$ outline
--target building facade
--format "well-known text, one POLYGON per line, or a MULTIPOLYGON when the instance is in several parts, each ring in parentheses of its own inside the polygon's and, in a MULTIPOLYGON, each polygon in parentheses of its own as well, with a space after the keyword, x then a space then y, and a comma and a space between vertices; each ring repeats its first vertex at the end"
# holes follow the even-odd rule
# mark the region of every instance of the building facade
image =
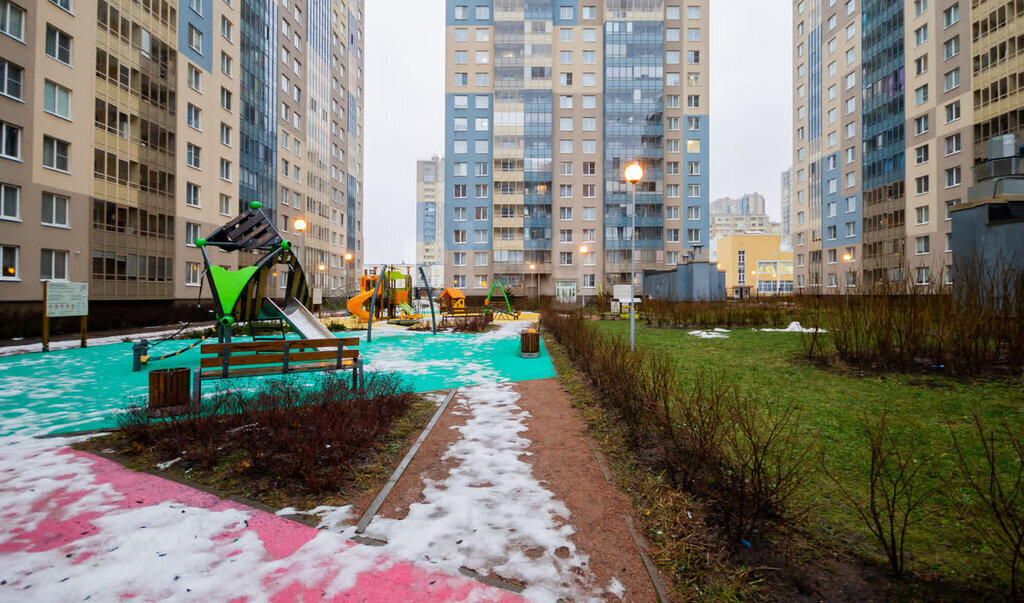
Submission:
POLYGON ((973 161, 971 83, 967 55, 961 47, 971 35, 969 5, 959 0, 909 0, 897 3, 880 0, 795 0, 794 5, 794 157, 791 218, 797 289, 806 292, 853 291, 878 282, 904 282, 924 286, 938 278, 949 279, 951 258, 949 208, 960 202, 965 192, 964 177, 973 161))
MULTIPOLYGON (((1019 143, 1024 141, 1024 99, 1020 74, 1024 71, 1024 8, 1021 3, 992 0, 973 0, 971 8, 964 6, 962 19, 972 25, 970 52, 973 63, 974 153, 979 159, 987 156, 986 146, 988 138, 1006 134, 1015 134, 1019 143)), ((967 36, 963 36, 962 41, 966 50, 967 36)))
POLYGON ((791 182, 792 174, 791 168, 782 172, 780 177, 781 185, 781 245, 784 250, 792 250, 792 226, 791 217, 792 195, 792 186, 791 182))
POLYGON ((444 159, 434 155, 430 160, 417 160, 416 203, 416 263, 428 268, 432 287, 443 287, 445 283, 443 275, 444 257, 444 159))
POLYGON ((708 65, 708 0, 630 0, 611 4, 594 0, 448 0, 446 48, 446 125, 444 227, 445 274, 450 284, 481 294, 495 278, 519 292, 574 299, 577 294, 594 294, 630 280, 633 238, 632 189, 622 178, 625 164, 640 160, 646 172, 636 191, 636 272, 678 264, 691 256, 707 258, 709 235, 708 189, 709 77, 708 65))
POLYGON ((725 275, 725 289, 728 296, 734 298, 748 297, 752 295, 765 295, 788 294, 793 292, 793 253, 781 250, 781 235, 755 234, 727 236, 718 241, 718 267, 725 275))
POLYGON ((766 212, 764 196, 758 193, 753 193, 736 198, 720 198, 711 203, 711 213, 710 236, 713 243, 723 237, 735 234, 753 233, 780 234, 781 230, 781 223, 772 222, 766 212))
MULTIPOLYGON (((89 281, 91 299, 99 301, 166 301, 194 299, 200 292, 202 256, 194 242, 258 201, 294 240, 298 239, 290 223, 301 216, 310 224, 302 236, 304 261, 315 287, 338 288, 357 281, 362 261, 362 1, 351 0, 189 0, 185 1, 61 0, 23 2, 0 0, 0 117, 3 141, 0 157, 0 254, 3 258, 0 297, 5 303, 40 301, 43 280, 89 281)), ((233 268, 252 259, 212 250, 211 262, 233 268)))

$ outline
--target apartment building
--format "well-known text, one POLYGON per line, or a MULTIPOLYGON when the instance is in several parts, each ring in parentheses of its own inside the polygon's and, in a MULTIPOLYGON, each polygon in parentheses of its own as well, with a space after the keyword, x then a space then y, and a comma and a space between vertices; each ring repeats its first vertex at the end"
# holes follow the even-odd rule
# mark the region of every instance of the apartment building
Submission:
MULTIPOLYGON (((988 158, 986 144, 989 138, 1005 134, 1016 134, 1018 141, 1024 141, 1024 82, 1021 75, 1024 71, 1024 3, 1019 0, 972 0, 969 15, 966 6, 961 19, 971 24, 971 40, 970 53, 972 57, 974 128, 974 158, 988 158)), ((963 35, 960 40, 966 45, 967 36, 963 35)))
POLYGON ((710 237, 713 242, 725 236, 757 232, 768 234, 781 234, 781 224, 777 222, 772 222, 766 212, 764 196, 756 192, 736 198, 723 198, 712 201, 710 208, 710 237))
POLYGON ((708 191, 709 75, 708 64, 709 4, 707 0, 626 0, 613 5, 595 0, 447 0, 446 123, 444 230, 445 273, 449 283, 481 295, 495 278, 519 293, 554 295, 567 301, 630 281, 632 249, 635 242, 637 281, 644 270, 676 265, 691 256, 707 258, 709 235, 708 191), (623 169, 630 161, 640 161, 646 173, 636 189, 636 231, 633 235, 632 187, 623 180, 623 169))
POLYGON ((863 284, 897 281, 926 286, 949 278, 950 250, 948 208, 960 202, 965 192, 964 175, 972 163, 970 84, 961 44, 969 36, 968 19, 959 18, 971 8, 958 0, 910 0, 894 3, 881 0, 795 0, 794 5, 794 157, 791 218, 797 291, 811 292, 854 291, 863 284))
POLYGON ((792 227, 791 218, 792 196, 792 168, 782 171, 780 178, 781 190, 781 247, 785 250, 792 250, 792 227))
POLYGON ((444 247, 444 159, 435 155, 428 160, 418 160, 416 168, 416 263, 427 268, 432 287, 444 285, 443 271, 444 259, 443 253, 444 247))
MULTIPOLYGON (((25 304, 41 300, 43 280, 89 281, 92 300, 113 302, 194 300, 200 289, 203 257, 194 242, 257 201, 284 228, 283 216, 305 218, 310 226, 302 235, 306 266, 314 285, 328 290, 356 282, 362 263, 362 2, 333 0, 188 0, 181 2, 162 0, 39 0, 34 2, 0 1, 0 125, 3 143, 0 153, 0 300, 25 304), (288 61, 288 78, 298 85, 276 93, 285 50, 300 61, 288 61), (284 193, 284 160, 288 160, 288 197, 284 193)), ((252 259, 213 250, 212 262, 233 268, 252 259)), ((289 238, 300 238, 288 224, 289 238)))

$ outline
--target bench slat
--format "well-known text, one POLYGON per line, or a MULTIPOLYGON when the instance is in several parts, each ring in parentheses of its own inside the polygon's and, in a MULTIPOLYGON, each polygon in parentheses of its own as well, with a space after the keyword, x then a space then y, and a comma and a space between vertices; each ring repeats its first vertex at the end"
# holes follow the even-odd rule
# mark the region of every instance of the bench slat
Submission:
MULTIPOLYGON (((232 354, 229 358, 229 367, 239 366, 273 364, 282 365, 284 358, 283 353, 274 353, 272 354, 232 354)), ((289 352, 289 371, 295 362, 337 359, 337 354, 336 350, 301 352, 289 352)), ((222 356, 210 356, 201 359, 200 368, 206 368, 223 367, 222 356)), ((353 359, 359 356, 358 350, 345 349, 342 353, 342 357, 346 359, 353 359)))
MULTIPOLYGON (((267 374, 281 374, 280 367, 262 366, 257 367, 239 368, 234 368, 230 370, 227 378, 231 378, 267 374)), ((318 370, 332 369, 336 367, 336 362, 314 362, 310 363, 302 363, 289 366, 289 374, 295 372, 302 372, 318 370)), ((221 369, 213 369, 199 372, 202 380, 220 379, 224 377, 221 369)), ((355 365, 354 361, 346 360, 342 368, 350 368, 355 365)))
POLYGON ((279 341, 217 343, 205 344, 201 346, 201 354, 220 354, 225 347, 229 348, 231 353, 242 352, 271 351, 283 351, 285 343, 290 344, 290 349, 331 347, 336 348, 340 340, 343 346, 358 346, 358 338, 344 338, 342 339, 277 340, 279 341))

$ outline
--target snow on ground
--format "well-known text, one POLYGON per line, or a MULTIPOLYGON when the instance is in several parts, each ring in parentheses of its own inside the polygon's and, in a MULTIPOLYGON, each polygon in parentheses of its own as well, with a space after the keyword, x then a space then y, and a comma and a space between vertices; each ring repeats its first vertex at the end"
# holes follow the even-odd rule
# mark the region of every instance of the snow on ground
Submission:
POLYGON ((580 553, 570 538, 574 533, 568 509, 534 477, 528 458, 530 441, 522 437, 529 414, 518 406, 519 395, 507 384, 490 382, 462 389, 454 412, 469 415, 465 425, 457 428, 460 438, 448 448, 442 459, 457 464, 443 481, 424 479, 424 502, 411 505, 405 518, 400 520, 375 517, 365 535, 387 541, 383 549, 405 559, 429 563, 451 574, 463 567, 527 584, 523 596, 535 601, 580 600, 598 599, 600 592, 589 569, 587 555, 580 553))
MULTIPOLYGON (((816 332, 814 328, 806 328, 802 327, 800 322, 793 321, 784 329, 765 328, 763 329, 758 329, 763 332, 785 332, 808 333, 816 332)), ((817 329, 817 333, 826 333, 827 331, 823 329, 817 329)))
POLYGON ((705 339, 728 338, 729 331, 725 329, 717 328, 713 330, 699 330, 689 331, 690 335, 705 339))

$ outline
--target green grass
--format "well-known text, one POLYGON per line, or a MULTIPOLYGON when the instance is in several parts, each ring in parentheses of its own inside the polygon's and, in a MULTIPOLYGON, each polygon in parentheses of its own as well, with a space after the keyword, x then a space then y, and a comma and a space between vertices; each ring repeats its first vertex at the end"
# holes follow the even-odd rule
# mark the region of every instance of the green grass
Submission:
MULTIPOLYGON (((637 327, 637 345, 661 350, 675 358, 684 374, 705 371, 721 374, 744 391, 756 390, 773 397, 792 401, 799 407, 808 438, 816 444, 828 470, 837 475, 855 495, 863 495, 869 452, 863 432, 863 415, 876 416, 888 403, 890 422, 911 428, 923 444, 924 451, 940 455, 924 479, 937 490, 929 503, 934 514, 908 532, 907 570, 925 578, 1005 591, 1009 576, 972 527, 968 515, 973 494, 961 487, 947 424, 960 435, 975 439, 970 409, 979 409, 991 427, 1004 418, 1017 433, 1024 431, 1024 389, 1019 381, 972 381, 925 375, 866 374, 834 366, 820 366, 803 361, 801 335, 740 330, 730 331, 728 339, 702 339, 689 335, 686 331, 637 327)), ((809 509, 806 521, 809 531, 827 547, 832 542, 884 564, 882 552, 855 511, 820 467, 797 496, 796 505, 809 509)), ((628 322, 593 322, 594 327, 613 335, 628 336, 628 322)))

